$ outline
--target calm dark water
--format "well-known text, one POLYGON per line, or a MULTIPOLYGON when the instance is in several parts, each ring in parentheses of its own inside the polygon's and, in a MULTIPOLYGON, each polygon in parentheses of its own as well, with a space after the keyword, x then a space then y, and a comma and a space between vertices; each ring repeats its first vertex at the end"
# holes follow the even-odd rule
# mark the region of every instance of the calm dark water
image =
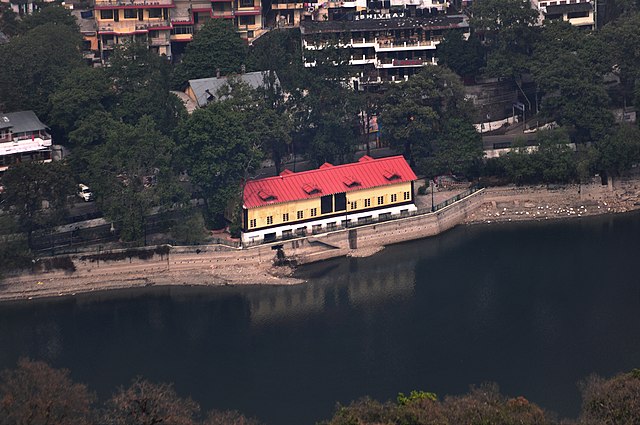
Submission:
POLYGON ((103 398, 138 374, 156 381, 174 382, 180 395, 190 395, 205 408, 234 409, 256 416, 271 425, 308 424, 331 416, 336 400, 345 403, 365 395, 383 400, 413 389, 433 391, 440 395, 465 393, 470 385, 494 380, 507 395, 522 395, 563 416, 576 416, 580 406, 577 382, 592 373, 608 375, 640 366, 640 214, 550 223, 487 225, 457 228, 439 237, 391 247, 368 259, 343 259, 306 267, 301 272, 310 283, 293 287, 203 288, 157 288, 20 304, 0 304, 0 368, 12 367, 20 356, 46 360, 56 367, 69 367, 75 380, 87 383, 103 398))

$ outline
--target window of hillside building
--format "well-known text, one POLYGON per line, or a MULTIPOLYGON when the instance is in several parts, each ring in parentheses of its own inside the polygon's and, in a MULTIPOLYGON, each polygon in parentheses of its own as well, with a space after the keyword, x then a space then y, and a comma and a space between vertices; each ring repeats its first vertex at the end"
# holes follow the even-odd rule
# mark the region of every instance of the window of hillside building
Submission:
POLYGON ((136 9, 124 9, 124 19, 136 19, 138 15, 136 9))
POLYGON ((321 233, 322 231, 322 225, 313 225, 312 228, 312 233, 314 234, 321 233))
POLYGON ((255 16, 251 15, 252 16, 239 16, 239 22, 238 22, 240 26, 249 25, 255 25, 255 16))
POLYGON ((378 196, 377 199, 377 205, 382 205, 384 202, 384 197, 382 196, 378 196))
POLYGON ((158 38, 160 33, 160 31, 154 30, 150 31, 149 30, 148 37, 153 39, 154 38, 158 38))
POLYGON ((161 18, 162 16, 162 9, 156 8, 152 9, 149 9, 148 12, 148 17, 151 18, 161 18))
POLYGON ((113 10, 101 10, 100 13, 100 18, 103 19, 114 19, 114 15, 113 10))
POLYGON ((365 198, 364 203, 365 208, 367 208, 371 206, 371 199, 366 199, 365 198))
POLYGON ((325 214, 333 212, 333 196, 331 195, 326 195, 321 197, 321 214, 325 214))
POLYGON ((293 237, 293 231, 291 230, 283 230, 282 233, 282 238, 285 239, 289 239, 293 237))
POLYGON ((297 228, 295 232, 297 236, 305 236, 307 231, 306 227, 299 227, 301 228, 297 228))
POLYGON ((257 224, 256 221, 256 219, 251 219, 249 222, 249 227, 251 228, 255 228, 257 224))
POLYGON ((273 224, 273 216, 267 216, 266 221, 267 225, 269 225, 273 224))
POLYGON ((580 18, 584 18, 589 17, 589 11, 583 11, 579 12, 571 12, 567 14, 568 19, 580 18))
POLYGON ((240 7, 254 7, 254 0, 241 0, 239 1, 240 7))
POLYGON ((316 217, 317 215, 317 208, 311 208, 310 212, 310 216, 312 217, 316 217))
POLYGON ((404 192, 404 200, 410 200, 410 193, 411 192, 408 191, 404 192))
POLYGON ((284 213, 283 216, 283 217, 282 221, 284 222, 288 222, 289 220, 289 215, 288 213, 284 213))
POLYGON ((356 210, 357 208, 357 201, 354 201, 350 202, 350 210, 356 210))
POLYGON ((346 202, 347 204, 346 197, 346 193, 339 193, 334 195, 335 203, 335 211, 345 211, 346 209, 346 202))
POLYGON ((391 202, 397 202, 397 194, 391 194, 391 202))
POLYGON ((297 219, 300 220, 304 218, 304 212, 302 211, 297 211, 297 219))

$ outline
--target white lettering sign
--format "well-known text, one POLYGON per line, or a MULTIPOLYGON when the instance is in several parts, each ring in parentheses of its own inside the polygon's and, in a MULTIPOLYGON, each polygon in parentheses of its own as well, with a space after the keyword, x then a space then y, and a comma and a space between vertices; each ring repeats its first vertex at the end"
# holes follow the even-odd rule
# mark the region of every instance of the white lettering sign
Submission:
POLYGON ((405 12, 394 12, 392 13, 368 13, 354 16, 354 20, 358 21, 359 20, 382 20, 396 18, 405 18, 405 12))

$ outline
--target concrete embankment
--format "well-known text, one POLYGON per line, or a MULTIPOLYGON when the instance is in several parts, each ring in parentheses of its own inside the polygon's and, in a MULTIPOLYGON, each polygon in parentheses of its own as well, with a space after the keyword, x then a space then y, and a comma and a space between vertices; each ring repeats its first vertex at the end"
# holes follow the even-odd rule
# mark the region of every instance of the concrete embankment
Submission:
POLYGON ((140 259, 135 256, 118 261, 101 261, 91 256, 76 255, 71 257, 75 271, 54 271, 22 274, 5 278, 0 285, 0 300, 23 299, 58 296, 94 291, 155 285, 301 284, 301 281, 290 277, 291 268, 273 266, 279 252, 296 264, 305 264, 343 256, 369 256, 388 245, 437 235, 459 224, 466 223, 523 220, 540 220, 629 211, 640 208, 640 180, 619 181, 615 186, 590 185, 554 187, 505 187, 480 190, 436 212, 342 230, 243 249, 236 249, 220 245, 192 247, 172 247, 168 254, 156 254, 148 259, 140 259))

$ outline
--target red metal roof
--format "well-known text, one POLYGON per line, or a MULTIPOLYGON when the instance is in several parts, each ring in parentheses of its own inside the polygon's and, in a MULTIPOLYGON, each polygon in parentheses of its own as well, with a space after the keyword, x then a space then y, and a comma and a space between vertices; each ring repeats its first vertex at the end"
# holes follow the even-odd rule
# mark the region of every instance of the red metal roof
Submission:
POLYGON ((245 186, 243 198, 245 208, 253 208, 297 200, 316 198, 326 195, 359 190, 412 181, 418 179, 403 156, 398 156, 376 159, 364 155, 357 163, 334 166, 325 162, 319 169, 295 173, 288 170, 283 171, 279 176, 249 181, 245 186))

